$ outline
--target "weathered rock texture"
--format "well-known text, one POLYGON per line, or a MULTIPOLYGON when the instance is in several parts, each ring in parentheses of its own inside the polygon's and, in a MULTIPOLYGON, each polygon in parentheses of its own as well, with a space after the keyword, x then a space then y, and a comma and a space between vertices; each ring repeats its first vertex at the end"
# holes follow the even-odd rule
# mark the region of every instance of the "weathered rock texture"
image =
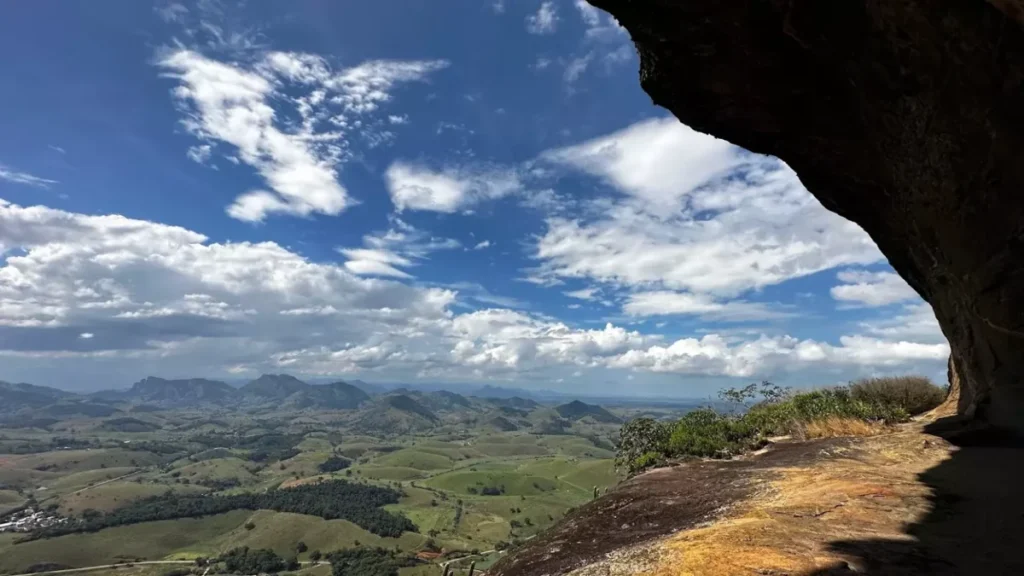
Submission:
POLYGON ((950 345, 960 388, 959 412, 1003 426, 1024 430, 1024 74, 1024 37, 1021 4, 1014 0, 710 0, 588 0, 616 17, 632 36, 641 58, 640 81, 654 102, 669 109, 685 124, 755 151, 775 155, 788 163, 825 207, 861 225, 905 280, 932 305, 950 345))

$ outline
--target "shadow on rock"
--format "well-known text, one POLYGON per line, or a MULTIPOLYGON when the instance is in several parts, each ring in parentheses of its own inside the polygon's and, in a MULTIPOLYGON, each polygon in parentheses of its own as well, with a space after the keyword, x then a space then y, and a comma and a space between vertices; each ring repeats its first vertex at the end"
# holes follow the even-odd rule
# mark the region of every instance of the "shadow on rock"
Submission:
POLYGON ((905 527, 906 539, 851 540, 831 542, 829 549, 847 560, 828 568, 812 572, 809 576, 830 576, 844 574, 895 575, 1024 575, 1024 469, 1024 440, 989 430, 967 429, 953 419, 929 425, 926 431, 943 437, 958 448, 950 458, 919 475, 919 480, 931 489, 930 510, 921 520, 905 527))

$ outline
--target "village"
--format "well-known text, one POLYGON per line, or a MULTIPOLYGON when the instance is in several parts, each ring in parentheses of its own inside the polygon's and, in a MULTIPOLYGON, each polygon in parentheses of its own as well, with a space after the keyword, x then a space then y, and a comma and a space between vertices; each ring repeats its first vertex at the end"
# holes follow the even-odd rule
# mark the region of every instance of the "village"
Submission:
POLYGON ((31 532, 68 522, 67 518, 61 516, 54 512, 35 508, 27 508, 11 513, 0 520, 0 533, 13 532, 31 532))

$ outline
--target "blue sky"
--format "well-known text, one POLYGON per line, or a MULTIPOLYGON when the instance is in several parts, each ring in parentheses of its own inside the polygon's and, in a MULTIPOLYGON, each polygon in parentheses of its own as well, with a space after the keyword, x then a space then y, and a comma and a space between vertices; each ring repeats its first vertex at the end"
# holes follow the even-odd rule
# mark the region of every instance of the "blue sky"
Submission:
POLYGON ((235 2, 121 2, 14 2, 0 24, 0 48, 5 54, 0 84, 0 378, 78 389, 125 386, 147 375, 243 378, 267 371, 388 382, 459 382, 640 395, 704 396, 721 386, 765 378, 797 386, 835 383, 871 374, 918 372, 939 378, 949 350, 929 308, 891 270, 871 240, 856 226, 822 209, 784 164, 688 129, 651 103, 637 83, 638 60, 627 35, 608 15, 574 0, 529 1, 235 2))

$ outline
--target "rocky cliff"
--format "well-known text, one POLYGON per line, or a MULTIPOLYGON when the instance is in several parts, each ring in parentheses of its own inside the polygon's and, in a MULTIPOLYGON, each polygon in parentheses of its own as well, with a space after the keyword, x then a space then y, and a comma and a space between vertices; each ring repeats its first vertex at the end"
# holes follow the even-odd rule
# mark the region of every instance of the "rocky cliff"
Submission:
POLYGON ((640 82, 652 99, 690 126, 755 151, 778 156, 794 168, 807 188, 829 209, 859 224, 876 242, 895 269, 932 306, 952 349, 952 363, 959 380, 959 412, 1024 432, 1024 231, 1024 36, 1021 3, 1014 0, 832 0, 588 0, 616 17, 632 36, 641 59, 640 82))

